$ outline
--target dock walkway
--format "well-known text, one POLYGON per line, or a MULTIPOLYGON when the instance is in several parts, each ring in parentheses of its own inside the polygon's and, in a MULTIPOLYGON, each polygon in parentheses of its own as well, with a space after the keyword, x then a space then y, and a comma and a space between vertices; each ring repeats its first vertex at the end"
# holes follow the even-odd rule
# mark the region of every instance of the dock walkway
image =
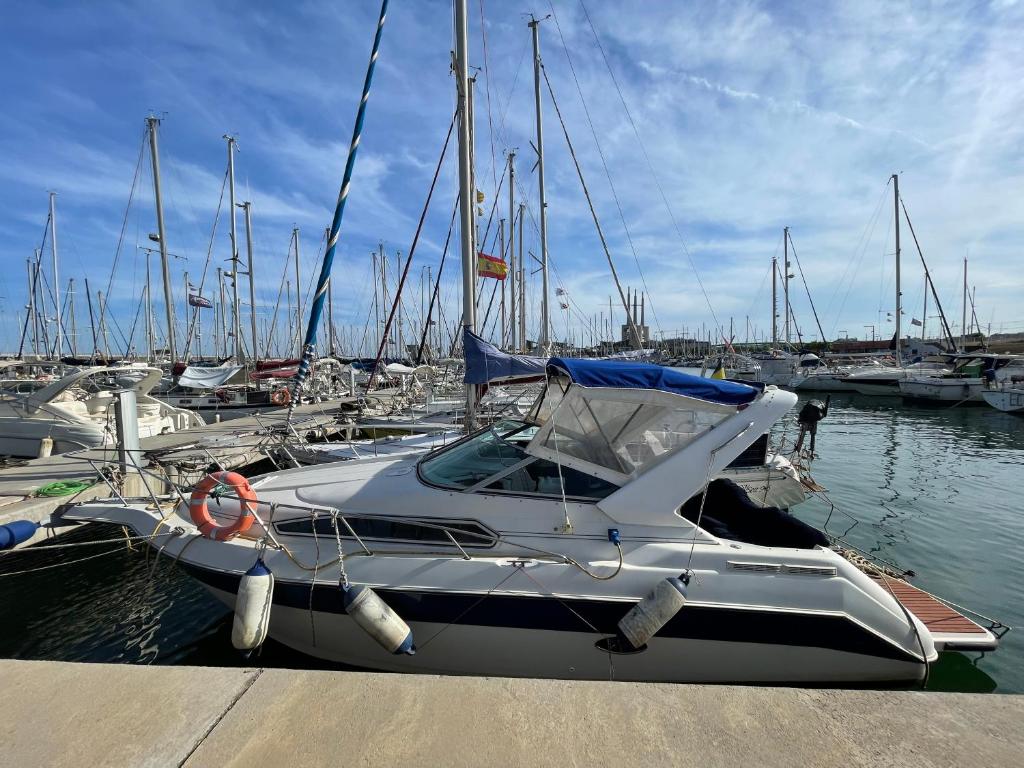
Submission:
POLYGON ((0 660, 0 694, 5 706, 0 730, 0 766, 335 766, 339 765, 506 766, 700 766, 759 766, 910 767, 1018 764, 1024 748, 1024 697, 1020 696, 448 677, 349 672, 83 664, 0 660))
MULTIPOLYGON (((278 439, 271 432, 277 427, 279 432, 287 426, 287 409, 283 408, 178 432, 142 439, 141 446, 143 453, 160 452, 162 461, 173 459, 184 467, 178 481, 186 484, 197 481, 214 459, 228 470, 243 467, 265 458, 264 449, 278 439)), ((101 481, 72 496, 42 497, 35 495, 41 487, 55 482, 96 481, 98 467, 118 465, 117 449, 108 448, 76 452, 72 455, 60 455, 30 460, 0 469, 0 525, 17 520, 29 520, 45 524, 58 506, 71 501, 85 501, 112 496, 107 484, 101 481)), ((350 399, 342 399, 296 406, 291 425, 300 433, 331 431, 340 405, 350 399)), ((145 496, 148 492, 139 473, 129 473, 124 479, 123 496, 145 496)), ((37 543, 48 534, 44 528, 40 530, 29 543, 37 543)), ((153 488, 156 493, 165 493, 165 488, 153 488)), ((151 487, 155 480, 148 478, 151 487)))

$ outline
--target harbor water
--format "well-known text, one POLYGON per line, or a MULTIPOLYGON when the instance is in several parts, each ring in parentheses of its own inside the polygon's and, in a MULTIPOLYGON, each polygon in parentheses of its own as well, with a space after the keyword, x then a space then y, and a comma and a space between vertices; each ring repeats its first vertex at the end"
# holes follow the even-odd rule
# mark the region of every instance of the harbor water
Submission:
MULTIPOLYGON (((915 572, 918 586, 1018 629, 1006 635, 998 652, 986 655, 944 654, 932 671, 930 689, 1024 693, 1024 554, 1024 419, 983 407, 940 409, 904 405, 897 399, 833 395, 830 412, 820 427, 812 474, 833 504, 815 497, 794 510, 799 517, 869 552, 915 572)), ((295 668, 331 668, 331 664, 310 658, 268 640, 257 658, 245 659, 230 647, 230 613, 166 558, 157 559, 145 546, 126 547, 119 527, 97 525, 68 534, 62 541, 106 543, 54 550, 17 552, 0 558, 0 657, 149 664, 259 665, 295 668)), ((793 443, 796 409, 776 430, 775 438, 793 443)))

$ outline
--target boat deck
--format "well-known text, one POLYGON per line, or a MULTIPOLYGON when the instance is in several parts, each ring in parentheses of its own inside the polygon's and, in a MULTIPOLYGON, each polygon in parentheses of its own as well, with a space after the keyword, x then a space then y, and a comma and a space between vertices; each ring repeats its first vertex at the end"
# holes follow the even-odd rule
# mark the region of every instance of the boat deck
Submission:
POLYGON ((938 650, 958 650, 979 651, 996 649, 999 639, 990 631, 935 597, 903 580, 885 576, 874 578, 892 593, 900 603, 926 626, 932 635, 938 650))

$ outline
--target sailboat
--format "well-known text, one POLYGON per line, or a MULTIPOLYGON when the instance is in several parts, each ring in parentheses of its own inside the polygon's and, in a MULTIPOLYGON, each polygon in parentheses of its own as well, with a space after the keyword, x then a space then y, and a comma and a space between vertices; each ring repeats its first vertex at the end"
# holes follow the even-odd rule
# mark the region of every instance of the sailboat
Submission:
MULTIPOLYGON (((275 472, 250 480, 222 472, 202 482, 189 498, 174 496, 158 508, 147 501, 85 503, 65 510, 65 521, 110 521, 150 536, 149 544, 178 563, 235 611, 239 647, 254 648, 265 635, 315 657, 374 669, 435 673, 648 681, 845 682, 920 681, 941 648, 992 650, 998 642, 995 632, 945 606, 886 570, 865 563, 819 531, 779 509, 759 506, 720 474, 795 405, 797 396, 772 386, 707 379, 646 363, 551 358, 544 362, 542 391, 527 416, 487 425, 428 455, 397 455, 275 472), (940 613, 948 621, 926 624, 940 613)), ((464 284, 464 334, 473 331, 473 254, 466 97, 468 81, 466 0, 455 0, 464 284)), ((365 103, 364 96, 331 234, 336 239, 365 103)), ((477 393, 467 386, 470 424, 477 393)), ((320 277, 329 275, 333 244, 320 277)), ((306 351, 311 350, 316 330, 307 332, 306 351)))

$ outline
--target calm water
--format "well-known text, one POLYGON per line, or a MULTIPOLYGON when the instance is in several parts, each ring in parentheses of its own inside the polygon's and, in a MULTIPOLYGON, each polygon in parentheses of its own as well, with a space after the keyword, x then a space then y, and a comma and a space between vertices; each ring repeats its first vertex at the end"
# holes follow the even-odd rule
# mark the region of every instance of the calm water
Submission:
MULTIPOLYGON (((915 570, 919 586, 1020 629, 1006 635, 998 652, 979 658, 946 653, 932 673, 932 689, 1024 691, 1024 486, 1024 418, 1005 415, 987 407, 940 410, 902 406, 897 400, 844 395, 832 398, 831 412, 820 428, 813 474, 837 507, 829 519, 829 506, 813 499, 794 510, 802 519, 841 535, 856 546, 915 570)), ((23 552, 0 558, 0 657, 172 664, 251 665, 230 647, 230 613, 164 558, 156 563, 143 547, 128 551, 123 544, 82 547, 55 552, 23 552), (13 572, 42 566, 58 566, 20 576, 13 572)), ((268 641, 258 661, 265 666, 331 667, 268 641)), ((69 535, 65 540, 100 540, 117 536, 119 528, 94 526, 69 535)), ((794 439, 795 415, 778 428, 794 439)))

